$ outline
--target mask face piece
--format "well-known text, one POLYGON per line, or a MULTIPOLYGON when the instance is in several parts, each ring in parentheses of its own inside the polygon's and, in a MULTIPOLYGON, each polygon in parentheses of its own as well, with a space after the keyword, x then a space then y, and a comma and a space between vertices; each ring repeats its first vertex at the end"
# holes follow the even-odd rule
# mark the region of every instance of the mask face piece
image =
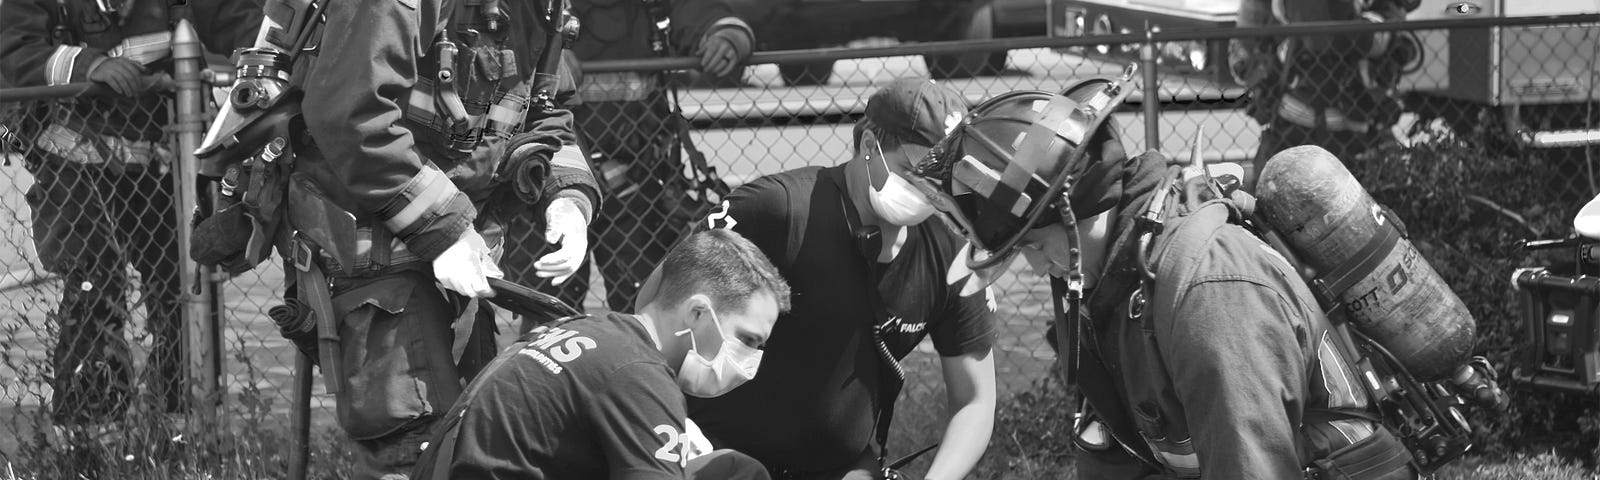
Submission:
POLYGON ((677 374, 677 382, 685 394, 703 398, 709 398, 723 395, 753 378, 757 373, 763 352, 751 347, 732 337, 723 329, 714 312, 708 312, 723 340, 717 352, 709 360, 699 354, 695 337, 690 329, 679 331, 677 335, 690 335, 691 346, 677 374))
POLYGON ((872 187, 868 192, 868 199, 874 211, 885 221, 898 226, 914 226, 924 221, 936 211, 932 203, 906 180, 889 169, 886 158, 880 144, 873 140, 863 141, 872 145, 867 157, 869 175, 872 187), (881 185, 876 178, 883 178, 881 185))

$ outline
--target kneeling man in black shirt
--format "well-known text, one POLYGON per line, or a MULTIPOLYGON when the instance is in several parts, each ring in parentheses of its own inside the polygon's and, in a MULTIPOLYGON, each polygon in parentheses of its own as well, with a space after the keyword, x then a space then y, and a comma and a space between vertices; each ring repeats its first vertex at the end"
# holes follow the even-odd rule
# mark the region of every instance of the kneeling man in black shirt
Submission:
POLYGON ((755 375, 767 339, 779 313, 789 308, 789 287, 761 251, 735 231, 717 230, 694 234, 672 250, 642 288, 638 314, 609 313, 574 317, 532 330, 499 355, 471 384, 439 425, 419 464, 416 479, 591 479, 768 478, 766 470, 747 457, 732 451, 697 452, 688 442, 684 392, 708 397, 728 392, 755 375))

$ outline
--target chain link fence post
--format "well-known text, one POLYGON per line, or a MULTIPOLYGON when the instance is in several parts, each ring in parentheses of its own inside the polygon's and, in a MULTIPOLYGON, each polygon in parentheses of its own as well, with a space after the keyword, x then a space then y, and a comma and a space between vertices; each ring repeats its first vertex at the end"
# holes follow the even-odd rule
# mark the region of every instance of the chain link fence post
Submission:
POLYGON ((1143 101, 1142 105, 1145 124, 1145 149, 1159 149, 1161 144, 1160 129, 1160 83, 1155 43, 1153 36, 1160 28, 1147 25, 1145 31, 1145 42, 1141 45, 1140 56, 1141 67, 1143 71, 1143 101))
POLYGON ((187 359, 194 411, 205 425, 213 425, 217 417, 216 407, 222 399, 220 384, 221 341, 216 321, 220 318, 218 290, 212 269, 199 266, 191 255, 193 221, 200 202, 201 189, 197 182, 198 160, 194 153, 199 145, 206 120, 201 98, 205 88, 201 80, 203 53, 197 34, 189 20, 179 20, 173 35, 174 79, 177 87, 176 118, 170 129, 174 132, 178 160, 173 178, 177 190, 178 248, 182 307, 181 314, 188 350, 187 359))

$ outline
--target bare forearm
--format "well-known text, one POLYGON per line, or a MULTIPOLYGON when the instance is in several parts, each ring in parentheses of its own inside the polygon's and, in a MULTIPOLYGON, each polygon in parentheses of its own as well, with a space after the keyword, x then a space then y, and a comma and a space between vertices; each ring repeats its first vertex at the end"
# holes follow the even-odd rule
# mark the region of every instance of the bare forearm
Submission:
POLYGON ((926 478, 940 480, 964 478, 976 464, 986 450, 993 429, 994 403, 983 401, 965 404, 951 416, 943 437, 941 445, 929 470, 926 478))

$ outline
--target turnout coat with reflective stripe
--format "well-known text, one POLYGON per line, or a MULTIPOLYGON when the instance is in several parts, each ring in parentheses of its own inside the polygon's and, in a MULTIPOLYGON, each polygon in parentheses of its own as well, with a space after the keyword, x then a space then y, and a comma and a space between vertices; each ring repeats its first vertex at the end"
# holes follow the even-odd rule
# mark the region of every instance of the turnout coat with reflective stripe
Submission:
MULTIPOLYGON (((296 169, 310 177, 336 203, 356 216, 358 223, 387 229, 410 253, 425 261, 435 258, 473 224, 477 212, 459 185, 475 185, 474 179, 493 175, 505 146, 505 139, 491 136, 471 153, 449 153, 444 133, 426 126, 424 110, 414 108, 413 90, 422 79, 436 79, 437 64, 429 55, 433 40, 454 21, 458 0, 352 0, 325 3, 326 24, 317 53, 303 56, 295 72, 304 91, 303 109, 307 128, 318 152, 302 161, 296 169), (465 165, 471 178, 460 178, 456 167, 465 165)), ((529 92, 528 82, 544 38, 532 16, 535 10, 530 2, 500 2, 516 31, 508 35, 517 73, 488 79, 500 86, 488 89, 459 85, 476 123, 496 118, 492 102, 502 97, 492 91, 529 92)), ((579 191, 594 204, 599 202, 592 175, 577 149, 569 111, 559 109, 522 118, 524 132, 534 132, 554 158, 547 187, 579 191)), ((460 65, 476 68, 471 50, 458 53, 458 81, 469 77, 460 65)))
MULTIPOLYGON (((118 15, 103 15, 94 0, 0 0, 0 72, 7 87, 47 86, 89 81, 88 74, 97 63, 111 57, 127 58, 145 66, 148 73, 170 72, 171 23, 168 0, 129 0, 118 15)), ((104 134, 132 140, 160 140, 167 122, 165 109, 158 94, 150 93, 134 98, 110 95, 79 100, 55 119, 73 130, 85 134, 104 134)), ((205 47, 214 54, 229 55, 234 48, 252 45, 261 16, 260 7, 250 0, 210 0, 188 2, 187 13, 205 47)))
MULTIPOLYGON (((1229 206, 1213 201, 1194 211, 1169 217, 1150 254, 1157 280, 1144 292, 1142 305, 1135 293, 1137 282, 1108 282, 1092 295, 1094 347, 1085 352, 1085 368, 1103 367, 1107 373, 1139 438, 1120 438, 1124 442, 1143 445, 1168 474, 1177 477, 1299 479, 1307 462, 1372 435, 1377 424, 1360 419, 1307 419, 1306 410, 1337 408, 1368 410, 1368 398, 1330 334, 1328 320, 1299 276, 1284 259, 1244 228, 1228 223, 1229 206)), ((1174 198, 1167 211, 1183 209, 1174 198)))

